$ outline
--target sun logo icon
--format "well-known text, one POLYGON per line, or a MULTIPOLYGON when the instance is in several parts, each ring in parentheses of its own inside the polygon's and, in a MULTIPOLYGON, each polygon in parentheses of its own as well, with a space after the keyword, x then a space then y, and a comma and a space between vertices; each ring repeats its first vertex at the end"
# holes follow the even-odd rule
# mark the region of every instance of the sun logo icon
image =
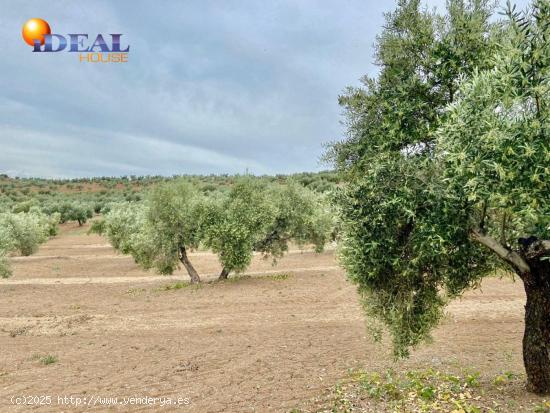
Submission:
POLYGON ((31 18, 23 25, 22 34, 24 41, 31 46, 34 46, 34 41, 38 40, 42 46, 45 41, 45 35, 51 34, 51 30, 49 24, 45 20, 38 18, 31 18))

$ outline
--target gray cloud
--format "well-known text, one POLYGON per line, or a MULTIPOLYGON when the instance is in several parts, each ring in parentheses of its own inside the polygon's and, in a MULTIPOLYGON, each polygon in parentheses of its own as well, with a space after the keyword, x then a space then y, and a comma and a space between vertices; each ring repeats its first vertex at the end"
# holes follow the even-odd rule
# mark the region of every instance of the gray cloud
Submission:
MULTIPOLYGON (((85 2, 63 1, 53 3, 4 1, 0 5, 3 22, 0 33, 2 51, 0 89, 0 171, 26 176, 69 177, 96 175, 202 173, 243 173, 247 168, 254 173, 279 173, 321 169, 318 160, 323 151, 322 144, 342 135, 337 96, 347 85, 356 84, 362 75, 376 72, 372 62, 372 44, 383 23, 382 13, 395 7, 391 2, 356 0, 337 1, 317 0, 260 2, 256 1, 103 1, 85 2), (130 62, 125 64, 81 64, 73 53, 33 54, 21 39, 21 26, 29 17, 43 17, 57 33, 124 33, 123 38, 131 44, 130 62)), ((429 6, 441 5, 443 0, 431 0, 429 6)))

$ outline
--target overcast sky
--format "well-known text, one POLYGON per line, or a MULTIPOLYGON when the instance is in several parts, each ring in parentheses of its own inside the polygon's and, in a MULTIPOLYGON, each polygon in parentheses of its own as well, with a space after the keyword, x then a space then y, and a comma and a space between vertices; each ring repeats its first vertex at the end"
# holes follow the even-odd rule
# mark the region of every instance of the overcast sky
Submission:
MULTIPOLYGON (((395 2, 385 0, 203 1, 15 1, 0 0, 0 173, 22 176, 59 177, 202 173, 285 173, 326 169, 319 161, 325 143, 342 137, 337 97, 347 85, 357 85, 361 76, 377 72, 372 64, 373 42, 383 23, 382 13, 394 8, 395 2), (47 20, 54 34, 89 33, 92 38, 98 33, 123 33, 122 43, 131 45, 128 64, 104 64, 79 63, 76 53, 33 53, 21 36, 22 24, 32 16, 47 20)), ((429 0, 424 4, 441 7, 445 0, 429 0)))

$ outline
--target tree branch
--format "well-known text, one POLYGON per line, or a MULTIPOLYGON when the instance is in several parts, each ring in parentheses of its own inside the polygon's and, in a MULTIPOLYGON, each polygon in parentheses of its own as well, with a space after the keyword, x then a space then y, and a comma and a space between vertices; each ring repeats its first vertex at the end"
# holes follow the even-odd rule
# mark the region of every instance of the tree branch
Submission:
POLYGON ((482 232, 486 229, 484 229, 485 224, 485 220, 487 212, 487 202, 485 199, 483 202, 482 213, 479 225, 479 229, 481 233, 482 232))
POLYGON ((505 244, 506 242, 506 222, 507 216, 505 211, 503 214, 501 228, 501 238, 500 240, 501 244, 505 244))
POLYGON ((481 231, 477 229, 471 231, 471 235, 472 239, 480 243, 490 249, 498 256, 509 264, 520 274, 526 274, 530 272, 530 268, 526 261, 517 253, 514 251, 509 249, 493 238, 481 232, 481 231))

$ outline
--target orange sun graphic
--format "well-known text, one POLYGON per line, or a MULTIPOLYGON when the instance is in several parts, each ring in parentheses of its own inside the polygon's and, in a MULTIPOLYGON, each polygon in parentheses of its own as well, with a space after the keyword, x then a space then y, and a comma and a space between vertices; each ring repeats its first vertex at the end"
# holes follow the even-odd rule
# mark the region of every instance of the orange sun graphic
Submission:
POLYGON ((27 21, 23 26, 22 33, 23 38, 27 44, 34 47, 34 39, 39 40, 41 45, 45 44, 44 43, 44 36, 47 34, 51 34, 51 30, 49 24, 45 20, 38 18, 32 18, 27 21))

